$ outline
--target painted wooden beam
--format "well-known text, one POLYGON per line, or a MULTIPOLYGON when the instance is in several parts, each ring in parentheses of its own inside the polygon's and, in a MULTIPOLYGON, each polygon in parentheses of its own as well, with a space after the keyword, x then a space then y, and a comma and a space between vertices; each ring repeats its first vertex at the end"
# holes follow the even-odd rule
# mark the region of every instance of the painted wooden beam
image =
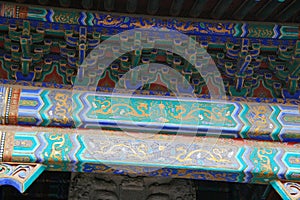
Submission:
POLYGON ((11 86, 1 86, 1 100, 2 110, 0 111, 3 124, 39 126, 53 126, 102 129, 103 128, 134 130, 140 130, 140 127, 149 132, 156 132, 160 131, 173 134, 178 132, 190 135, 207 135, 238 138, 246 138, 262 140, 287 141, 300 142, 300 136, 299 105, 297 101, 292 101, 288 104, 280 103, 244 102, 234 101, 183 98, 177 98, 157 96, 135 96, 131 97, 124 94, 108 94, 57 89, 50 89, 34 88, 11 86))
POLYGON ((0 126, 3 150, 1 154, 4 162, 13 162, 40 163, 46 166, 47 170, 60 171, 106 173, 173 177, 206 180, 267 184, 273 180, 299 180, 299 144, 243 140, 202 137, 192 137, 179 135, 148 134, 136 132, 77 129, 5 126, 0 126))
MULTIPOLYGON (((282 25, 271 23, 267 23, 263 25, 249 22, 230 22, 203 22, 203 20, 194 20, 182 19, 172 20, 174 19, 152 17, 154 20, 148 21, 142 15, 128 16, 105 14, 95 11, 66 10, 64 13, 61 9, 36 6, 33 6, 9 3, 0 3, 0 5, 4 10, 8 10, 11 12, 1 12, 0 15, 1 30, 7 30, 8 28, 7 24, 23 24, 22 20, 32 20, 32 27, 40 26, 49 27, 53 26, 55 28, 49 32, 57 34, 63 38, 65 33, 61 30, 78 30, 80 26, 89 26, 88 30, 99 31, 103 29, 103 28, 108 31, 106 35, 116 34, 118 32, 135 28, 164 28, 168 23, 168 29, 176 30, 189 35, 201 35, 214 36, 214 35, 230 37, 246 37, 266 39, 282 39, 295 40, 300 39, 300 35, 299 26, 295 25, 282 25), (51 24, 53 23, 57 24, 54 26, 51 24), (22 8, 21 12, 18 11, 22 8), (34 22, 39 21, 39 23, 34 22)), ((199 0, 202 8, 202 6, 206 0, 199 0)))

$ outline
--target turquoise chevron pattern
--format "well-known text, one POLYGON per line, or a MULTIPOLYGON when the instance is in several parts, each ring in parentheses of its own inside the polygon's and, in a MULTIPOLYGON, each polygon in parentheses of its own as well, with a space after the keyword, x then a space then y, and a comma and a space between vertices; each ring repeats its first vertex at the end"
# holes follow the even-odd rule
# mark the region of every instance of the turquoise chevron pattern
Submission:
MULTIPOLYGON (((26 19, 52 23, 57 23, 71 25, 77 25, 98 27, 108 29, 113 29, 120 31, 136 28, 150 28, 154 27, 159 28, 166 28, 176 30, 186 34, 201 35, 219 35, 235 37, 248 37, 257 38, 280 39, 292 39, 297 40, 300 36, 299 30, 297 26, 293 26, 270 24, 270 25, 254 23, 209 23, 198 21, 198 22, 187 20, 162 19, 153 17, 149 18, 141 17, 131 17, 127 16, 106 14, 97 12, 85 12, 85 11, 53 9, 39 7, 14 4, 5 2, 0 4, 0 17, 15 18, 26 19)), ((60 29, 58 24, 57 28, 60 29)))
MULTIPOLYGON (((75 130, 56 128, 46 128, 36 127, 30 128, 6 126, 2 126, 1 129, 5 138, 5 143, 14 143, 14 148, 2 157, 4 161, 39 163, 46 165, 48 170, 80 172, 103 172, 119 174, 130 174, 135 173, 153 176, 164 176, 210 180, 267 184, 273 180, 299 180, 299 153, 297 144, 259 141, 198 137, 189 137, 176 135, 148 134, 142 139, 135 140, 141 134, 131 132, 131 134, 121 131, 89 130, 85 129, 75 130)), ((6 144, 4 151, 9 149, 6 144)))
MULTIPOLYGON (((131 97, 119 94, 115 95, 87 92, 71 92, 73 90, 32 88, 22 87, 20 90, 13 87, 3 86, 2 91, 13 91, 7 95, 6 105, 12 104, 12 101, 7 101, 12 97, 8 96, 19 92, 19 102, 14 101, 14 105, 17 105, 18 110, 17 115, 9 109, 4 113, 9 113, 8 119, 11 119, 7 124, 11 121, 16 122, 21 125, 61 127, 101 129, 100 128, 135 130, 140 130, 142 126, 146 132, 161 132, 173 134, 179 132, 184 134, 205 135, 210 135, 235 138, 245 138, 261 140, 268 140, 290 142, 299 142, 300 118, 297 101, 286 103, 276 103, 252 102, 216 100, 175 98, 159 96, 135 96, 131 97), (17 120, 11 120, 14 116, 17 120)), ((6 106, 8 109, 13 106, 6 106)))

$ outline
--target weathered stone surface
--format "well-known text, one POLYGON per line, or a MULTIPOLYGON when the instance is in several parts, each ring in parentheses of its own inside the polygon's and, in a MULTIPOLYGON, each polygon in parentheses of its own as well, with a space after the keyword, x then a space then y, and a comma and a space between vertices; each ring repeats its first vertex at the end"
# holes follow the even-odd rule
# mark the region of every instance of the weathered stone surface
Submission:
POLYGON ((147 177, 132 177, 115 175, 74 173, 72 176, 72 179, 69 192, 69 200, 131 200, 136 200, 134 199, 143 200, 191 200, 196 199, 196 191, 194 186, 193 181, 189 180, 179 179, 161 178, 147 177))

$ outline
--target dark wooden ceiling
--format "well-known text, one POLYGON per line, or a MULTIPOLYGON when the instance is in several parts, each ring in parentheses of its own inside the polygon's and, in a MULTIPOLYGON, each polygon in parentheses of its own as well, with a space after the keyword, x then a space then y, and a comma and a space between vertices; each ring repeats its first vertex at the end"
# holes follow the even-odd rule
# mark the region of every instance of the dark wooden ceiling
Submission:
POLYGON ((281 22, 300 23, 300 0, 104 0, 106 1, 100 0, 14 0, 22 3, 46 5, 57 7, 68 7, 72 8, 105 11, 124 13, 143 14, 159 16, 170 16, 209 19, 228 20, 242 20, 253 21, 276 22, 281 22))

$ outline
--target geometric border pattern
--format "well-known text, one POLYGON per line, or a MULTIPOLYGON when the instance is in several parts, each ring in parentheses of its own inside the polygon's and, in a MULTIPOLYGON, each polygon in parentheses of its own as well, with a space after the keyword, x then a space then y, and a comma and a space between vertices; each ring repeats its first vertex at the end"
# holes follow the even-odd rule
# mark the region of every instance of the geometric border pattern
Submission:
POLYGON ((118 32, 134 28, 152 28, 150 27, 164 28, 176 30, 189 35, 214 35, 234 37, 248 37, 255 38, 278 39, 291 39, 295 40, 300 39, 299 27, 290 25, 269 24, 249 23, 243 22, 239 23, 223 22, 207 22, 184 19, 173 19, 139 16, 130 16, 97 12, 70 10, 56 8, 52 8, 23 5, 4 2, 6 3, 0 3, 0 17, 13 18, 18 18, 28 20, 47 22, 56 24, 52 28, 59 30, 63 30, 67 24, 72 25, 77 25, 93 27, 104 29, 109 33, 106 34, 115 34, 118 32))

